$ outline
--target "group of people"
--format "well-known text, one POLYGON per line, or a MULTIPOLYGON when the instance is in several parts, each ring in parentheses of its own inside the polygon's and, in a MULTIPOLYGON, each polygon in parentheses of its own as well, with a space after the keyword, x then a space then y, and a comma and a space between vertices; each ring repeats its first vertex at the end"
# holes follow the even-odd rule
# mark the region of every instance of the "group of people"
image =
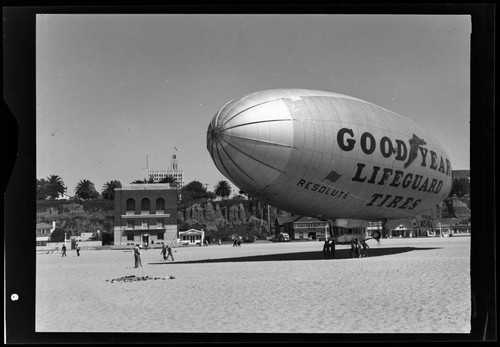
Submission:
POLYGON ((233 243, 233 247, 241 247, 241 238, 238 238, 234 239, 233 243))
POLYGON ((331 236, 330 238, 326 238, 325 241, 323 248, 324 259, 325 258, 330 258, 334 259, 335 257, 335 242, 333 238, 331 236))
POLYGON ((168 245, 163 245, 162 248, 161 253, 163 256, 164 261, 167 261, 169 257, 171 257, 173 262, 174 260, 174 258, 172 252, 172 248, 168 245))
POLYGON ((366 257, 367 255, 368 250, 369 246, 368 245, 364 239, 360 241, 357 239, 355 239, 351 241, 351 253, 353 258, 357 257, 361 258, 362 257, 366 257))
MULTIPOLYGON (((62 256, 60 257, 67 257, 66 251, 67 251, 66 245, 64 244, 63 243, 62 250, 62 256)), ((80 248, 78 244, 77 243, 75 248, 78 258, 80 255, 80 248)))
MULTIPOLYGON (((135 268, 142 267, 141 252, 138 244, 136 245, 135 245, 133 250, 135 263, 134 266, 135 268)), ((168 245, 163 245, 162 248, 161 253, 163 256, 164 261, 168 260, 170 256, 173 262, 174 260, 173 254, 172 252, 172 248, 168 245)), ((62 249, 62 257, 67 257, 66 251, 67 251, 66 245, 63 245, 61 251, 62 249)), ((79 245, 76 245, 75 249, 78 257, 80 256, 80 249, 79 245)))
MULTIPOLYGON (((163 245, 161 251, 162 256, 164 261, 167 261, 169 257, 174 261, 173 253, 172 252, 172 248, 168 245, 163 245)), ((134 247, 133 251, 134 251, 135 268, 142 267, 141 252, 138 244, 134 247)))
MULTIPOLYGON (((353 239, 351 242, 351 254, 353 258, 357 257, 361 258, 362 257, 367 257, 368 250, 369 246, 364 239, 360 241, 357 239, 353 239)), ((323 248, 323 252, 324 258, 330 258, 335 259, 335 243, 334 238, 330 237, 325 239, 325 242, 323 248)))

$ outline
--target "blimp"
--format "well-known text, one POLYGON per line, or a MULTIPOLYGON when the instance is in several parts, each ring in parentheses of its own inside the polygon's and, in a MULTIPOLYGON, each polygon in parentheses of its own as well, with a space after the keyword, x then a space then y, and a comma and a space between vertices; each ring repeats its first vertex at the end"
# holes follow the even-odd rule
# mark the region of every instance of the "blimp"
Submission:
POLYGON ((347 219, 376 221, 405 218, 415 216, 436 206, 449 194, 452 183, 452 168, 449 158, 441 144, 414 121, 369 102, 353 97, 332 92, 302 89, 274 89, 260 91, 229 101, 215 114, 208 127, 207 134, 207 148, 218 170, 236 186, 250 195, 281 209, 295 214, 332 220, 347 219))

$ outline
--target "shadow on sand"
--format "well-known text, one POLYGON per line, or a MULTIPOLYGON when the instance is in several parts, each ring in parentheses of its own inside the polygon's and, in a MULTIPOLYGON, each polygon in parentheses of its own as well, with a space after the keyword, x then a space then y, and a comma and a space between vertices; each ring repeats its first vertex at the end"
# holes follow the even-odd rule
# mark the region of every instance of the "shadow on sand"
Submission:
MULTIPOLYGON (((148 264, 158 265, 163 264, 185 264, 208 263, 237 262, 248 262, 273 261, 322 260, 320 259, 328 260, 332 260, 332 257, 326 258, 323 253, 320 249, 320 251, 305 252, 291 253, 273 254, 250 256, 226 258, 207 259, 188 261, 158 262, 148 264)), ((427 248, 405 247, 401 247, 397 248, 370 248, 368 251, 368 258, 383 256, 408 252, 437 249, 439 248, 427 248)), ((350 249, 341 249, 335 251, 335 259, 347 259, 352 258, 350 249)))

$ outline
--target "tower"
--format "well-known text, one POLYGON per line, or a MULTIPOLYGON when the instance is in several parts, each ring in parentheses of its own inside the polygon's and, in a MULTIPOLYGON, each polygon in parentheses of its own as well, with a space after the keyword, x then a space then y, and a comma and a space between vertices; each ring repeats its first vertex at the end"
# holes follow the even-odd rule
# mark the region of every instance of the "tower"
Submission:
POLYGON ((184 175, 182 170, 179 170, 176 154, 171 155, 170 167, 166 170, 148 170, 148 179, 153 180, 153 182, 159 182, 166 177, 170 176, 175 179, 177 189, 181 189, 184 185, 184 175))
POLYGON ((176 154, 173 154, 171 160, 169 170, 173 171, 177 171, 178 170, 177 166, 178 168, 178 163, 176 158, 176 154))

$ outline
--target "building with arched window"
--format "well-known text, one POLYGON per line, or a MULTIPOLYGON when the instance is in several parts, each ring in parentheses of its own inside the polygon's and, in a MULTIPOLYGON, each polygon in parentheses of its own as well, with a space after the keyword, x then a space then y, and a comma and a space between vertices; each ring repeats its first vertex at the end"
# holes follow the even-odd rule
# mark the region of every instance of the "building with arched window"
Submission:
POLYGON ((156 244, 169 244, 177 238, 177 192, 175 188, 171 188, 170 184, 160 184, 139 184, 125 185, 121 188, 115 188, 114 241, 114 245, 132 245, 136 244, 153 246, 156 244))

